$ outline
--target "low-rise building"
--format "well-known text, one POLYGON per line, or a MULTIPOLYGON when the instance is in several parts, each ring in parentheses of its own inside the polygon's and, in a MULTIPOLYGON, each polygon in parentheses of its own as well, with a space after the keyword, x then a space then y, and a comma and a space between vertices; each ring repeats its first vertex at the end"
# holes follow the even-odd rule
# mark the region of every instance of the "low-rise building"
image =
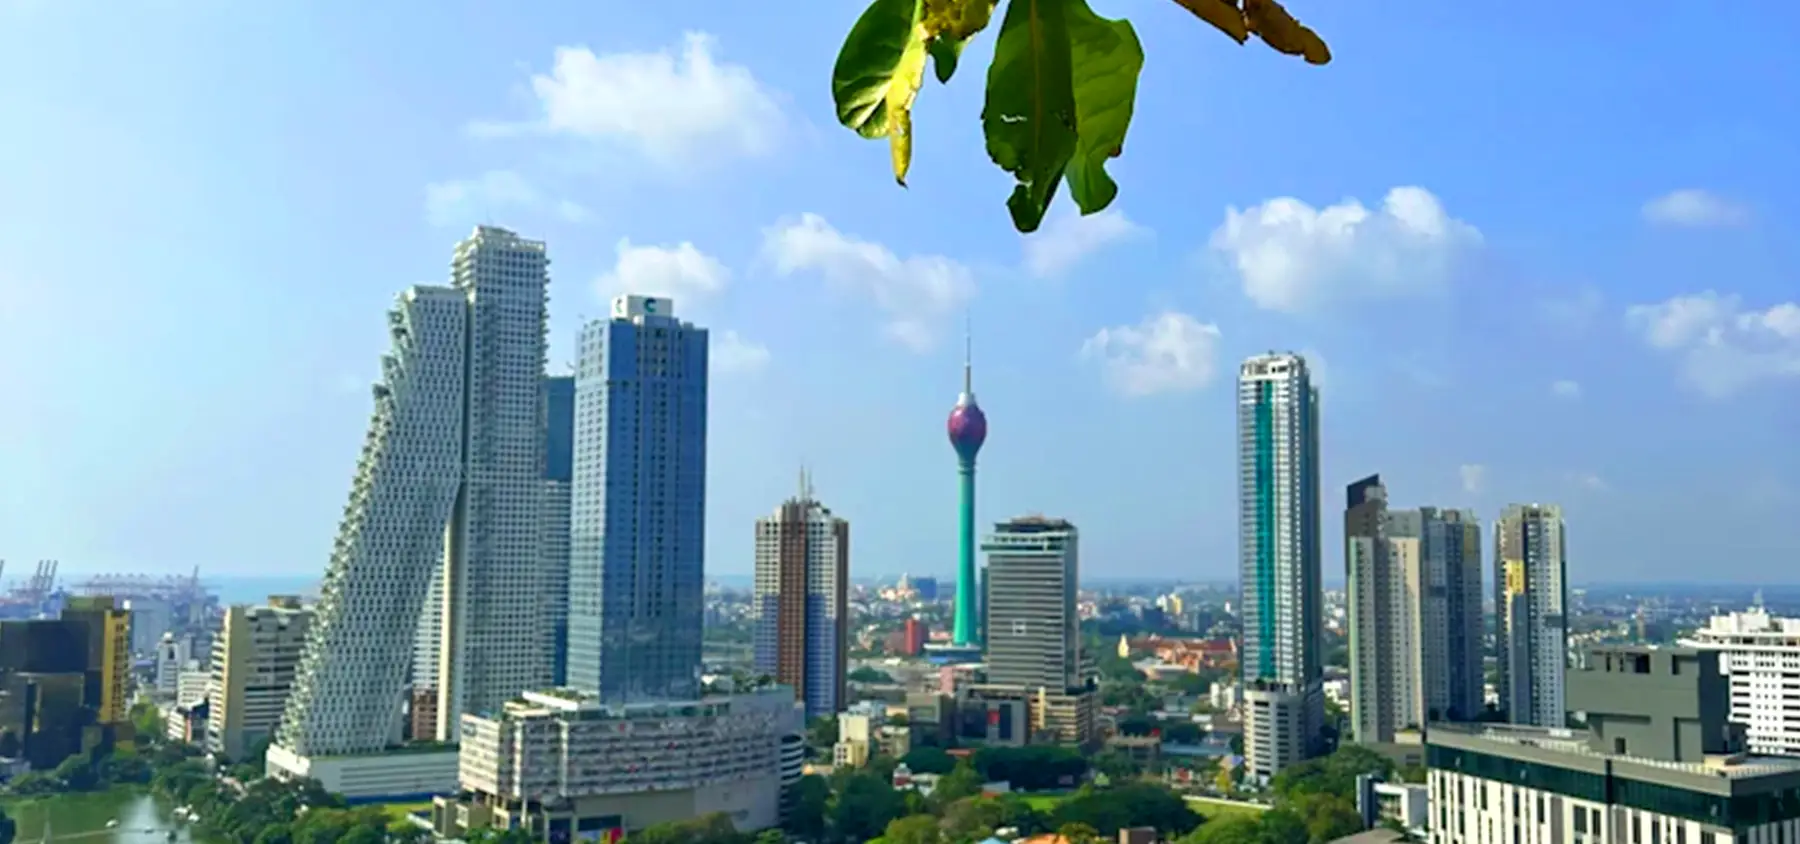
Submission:
POLYGON ((1432 724, 1427 732, 1432 844, 1505 844, 1509 842, 1556 842, 1560 844, 1776 844, 1800 837, 1800 760, 1745 754, 1742 726, 1729 721, 1729 685, 1719 669, 1717 653, 1681 648, 1603 647, 1589 651, 1584 665, 1567 673, 1567 702, 1586 722, 1586 729, 1486 724, 1432 724))
POLYGON ((747 694, 707 698, 700 701, 614 706, 570 690, 525 693, 494 717, 462 716, 457 796, 436 798, 432 822, 439 833, 453 838, 482 827, 523 828, 543 841, 606 840, 656 824, 722 812, 741 830, 761 830, 779 823, 784 785, 792 779, 794 738, 804 731, 803 710, 790 687, 776 686, 747 694))

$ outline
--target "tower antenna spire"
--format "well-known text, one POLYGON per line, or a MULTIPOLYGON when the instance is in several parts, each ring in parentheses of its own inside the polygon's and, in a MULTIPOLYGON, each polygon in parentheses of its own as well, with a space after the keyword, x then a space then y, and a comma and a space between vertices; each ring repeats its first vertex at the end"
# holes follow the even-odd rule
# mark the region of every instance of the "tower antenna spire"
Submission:
POLYGON ((972 383, 972 312, 965 312, 965 353, 963 394, 973 396, 972 383))

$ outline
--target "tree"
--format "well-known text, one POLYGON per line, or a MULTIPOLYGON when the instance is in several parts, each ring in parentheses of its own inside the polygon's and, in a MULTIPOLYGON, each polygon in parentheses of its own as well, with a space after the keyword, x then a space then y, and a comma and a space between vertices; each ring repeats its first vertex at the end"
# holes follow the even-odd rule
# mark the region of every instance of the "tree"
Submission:
POLYGON ((812 720, 808 725, 807 736, 807 743, 814 748, 828 748, 834 746, 839 736, 836 716, 823 716, 812 720))
POLYGON ((1247 815, 1228 815, 1222 818, 1206 822, 1180 841, 1180 844, 1262 844, 1263 828, 1260 817, 1247 815))
POLYGON ((1068 844, 1096 844, 1102 839, 1097 830, 1090 826, 1079 822, 1065 824, 1057 829, 1057 835, 1068 844))
POLYGON ((941 844, 943 837, 937 818, 928 814, 917 814, 892 820, 886 827, 882 837, 889 844, 941 844))
MULTIPOLYGON (((1081 214, 1093 214, 1109 206, 1119 191, 1104 165, 1123 151, 1145 54, 1130 21, 1102 18, 1083 0, 1009 0, 1004 9, 987 78, 982 122, 989 158, 1014 177, 1015 185, 1006 205, 1019 232, 1035 232, 1064 180, 1081 214)), ((833 96, 839 122, 864 137, 889 139, 894 178, 904 187, 911 162, 913 141, 912 108, 930 62, 940 83, 951 80, 964 45, 991 23, 997 0, 874 0, 854 23, 831 72, 833 96)), ((1174 0, 1179 5, 1241 44, 1254 34, 1275 50, 1323 65, 1331 59, 1326 43, 1272 0, 1174 0)))
POLYGON ((905 800, 886 779, 866 772, 857 772, 844 780, 831 806, 831 827, 837 837, 845 841, 864 842, 880 836, 890 822, 904 814, 905 800))
POLYGON ((16 821, 5 813, 4 808, 0 808, 0 844, 12 844, 16 834, 16 821))
POLYGON ((1354 801, 1356 778, 1363 774, 1372 774, 1383 779, 1391 778, 1395 765, 1391 759, 1360 745, 1345 744, 1328 756, 1309 760, 1286 768, 1277 774, 1270 784, 1278 799, 1294 799, 1303 795, 1319 793, 1329 794, 1354 801))
POLYGON ((957 763, 956 759, 944 750, 934 747, 916 747, 906 754, 901 761, 911 771, 916 774, 948 774, 954 770, 957 763))
POLYGON ((980 795, 987 781, 975 767, 973 762, 966 760, 957 764, 951 773, 940 778, 932 793, 933 799, 943 805, 962 799, 980 795))
POLYGON ((791 801, 785 828, 795 837, 815 844, 824 837, 831 795, 830 787, 825 777, 815 774, 804 775, 791 790, 791 801))
POLYGON ((847 679, 852 682, 866 684, 887 684, 895 682, 893 677, 884 671, 867 666, 861 666, 848 673, 847 679))
POLYGON ((1127 753, 1117 750, 1108 750, 1094 757, 1091 762, 1092 768, 1114 782, 1119 782, 1139 777, 1143 772, 1143 766, 1127 753))
MULTIPOLYGON (((635 844, 750 844, 750 836, 737 831, 729 816, 722 812, 715 812, 695 818, 653 825, 627 837, 635 844)), ((505 832, 523 832, 526 839, 518 844, 536 840, 535 836, 528 832, 510 829, 505 832)), ((515 844, 509 840, 495 844, 515 844)))
POLYGON ((1305 823, 1309 840, 1315 844, 1323 844, 1363 830, 1362 820, 1353 803, 1339 796, 1328 794, 1308 794, 1295 801, 1291 808, 1305 823))
POLYGON ((1104 790, 1084 789, 1073 797, 1060 803, 1051 814, 1052 822, 1059 828, 1067 824, 1078 823, 1091 827, 1104 836, 1116 836, 1121 828, 1133 826, 1153 826, 1169 836, 1184 834, 1200 824, 1202 819, 1189 807, 1184 799, 1158 784, 1139 781, 1104 790))

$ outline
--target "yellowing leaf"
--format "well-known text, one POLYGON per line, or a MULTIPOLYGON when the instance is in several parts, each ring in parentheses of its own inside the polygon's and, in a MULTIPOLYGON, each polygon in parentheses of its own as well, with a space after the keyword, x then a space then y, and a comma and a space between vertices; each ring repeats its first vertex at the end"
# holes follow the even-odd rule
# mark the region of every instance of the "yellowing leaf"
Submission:
POLYGON ((897 182, 904 187, 910 166, 913 144, 912 107, 923 81, 927 52, 927 43, 922 26, 908 44, 888 86, 886 108, 890 122, 889 136, 893 170, 897 182))
POLYGON ((1138 79, 1145 59, 1141 45, 1129 21, 1104 19, 1092 11, 1085 0, 1067 0, 1066 21, 1071 49, 1072 81, 1076 115, 1077 149, 1066 174, 1071 195, 1084 215, 1104 210, 1117 196, 1117 185, 1104 169, 1105 161, 1118 154, 1124 142, 1133 113, 1138 79))
POLYGON ((1202 20, 1210 24, 1241 44, 1248 40, 1249 32, 1245 22, 1243 12, 1239 9, 1235 0, 1174 0, 1180 5, 1202 20))
POLYGON ((1330 62, 1330 52, 1324 41, 1311 29, 1301 24, 1276 0, 1244 0, 1244 18, 1249 30, 1278 52, 1303 57, 1309 64, 1322 65, 1330 62))
POLYGON ((1077 137, 1069 35, 1064 22, 1068 0, 1009 0, 988 76, 982 119, 987 149, 993 161, 1015 177, 1015 187, 1007 204, 1017 230, 1027 233, 1038 229, 1075 150, 1077 137))
MULTIPOLYGON (((841 124, 867 138, 889 137, 894 123, 891 106, 897 99, 889 95, 903 62, 921 39, 923 31, 919 21, 921 0, 873 0, 849 33, 833 67, 832 92, 838 118, 841 124)), ((902 99, 909 108, 913 99, 910 95, 902 99)))
POLYGON ((994 0, 923 0, 922 22, 929 40, 929 51, 939 83, 947 83, 955 72, 960 55, 969 40, 989 24, 995 4, 994 0))

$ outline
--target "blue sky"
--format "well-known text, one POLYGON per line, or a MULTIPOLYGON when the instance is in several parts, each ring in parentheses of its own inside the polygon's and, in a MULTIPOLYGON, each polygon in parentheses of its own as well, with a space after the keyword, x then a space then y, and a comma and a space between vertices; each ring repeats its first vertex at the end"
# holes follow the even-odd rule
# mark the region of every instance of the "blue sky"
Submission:
POLYGON ((1342 576, 1336 513, 1351 479, 1380 471, 1396 503, 1471 507, 1490 520, 1507 501, 1555 501, 1567 508, 1572 579, 1791 580, 1800 547, 1800 106, 1800 12, 1778 3, 1571 3, 1527 16, 1516 4, 1292 0, 1291 9, 1332 43, 1336 61, 1321 69, 1225 39, 1165 0, 1093 0, 1098 11, 1132 18, 1148 52, 1133 132, 1114 168, 1123 193, 1107 216, 1072 220, 1065 197, 1034 239, 1013 233, 1002 205, 1010 182, 985 159, 977 123, 991 31, 972 46, 959 79, 923 90, 910 190, 892 185, 885 148, 835 126, 828 93, 829 66, 861 3, 828 0, 791 16, 746 3, 128 0, 0 0, 0 516, 0 559, 60 558, 66 569, 305 574, 322 570, 364 429, 387 303, 406 284, 442 282, 454 241, 485 220, 549 241, 553 256, 552 365, 572 357, 574 329, 621 286, 674 294, 679 311, 715 329, 707 564, 712 572, 748 572, 753 520, 792 492, 803 461, 826 502, 852 520, 855 573, 947 572, 953 563, 955 474, 943 424, 959 386, 962 318, 973 313, 978 391, 992 427, 981 465, 980 518, 1044 511, 1079 523, 1087 574, 1231 577, 1236 543, 1231 379, 1242 356, 1271 348, 1303 350, 1323 372, 1327 577, 1342 576))

